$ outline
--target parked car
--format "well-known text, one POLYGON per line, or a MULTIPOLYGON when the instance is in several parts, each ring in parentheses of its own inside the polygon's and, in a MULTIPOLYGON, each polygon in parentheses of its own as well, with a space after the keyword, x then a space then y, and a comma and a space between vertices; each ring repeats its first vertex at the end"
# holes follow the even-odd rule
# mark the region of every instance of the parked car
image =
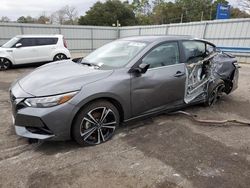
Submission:
POLYGON ((67 45, 63 35, 21 35, 13 38, 6 43, 0 47, 0 70, 6 70, 10 68, 14 65, 26 64, 33 63, 44 62, 48 62, 66 59, 69 59, 71 56, 69 50, 67 49, 67 45))
POLYGON ((13 113, 13 120, 17 134, 26 138, 64 140, 72 138, 81 145, 97 145, 110 139, 119 125, 132 120, 163 112, 167 112, 179 109, 189 105, 200 103, 210 106, 224 93, 228 94, 237 88, 238 76, 238 67, 237 60, 233 56, 217 51, 215 45, 209 42, 185 36, 140 36, 120 39, 103 46, 76 63, 70 60, 51 63, 38 68, 12 85, 10 91, 13 113))

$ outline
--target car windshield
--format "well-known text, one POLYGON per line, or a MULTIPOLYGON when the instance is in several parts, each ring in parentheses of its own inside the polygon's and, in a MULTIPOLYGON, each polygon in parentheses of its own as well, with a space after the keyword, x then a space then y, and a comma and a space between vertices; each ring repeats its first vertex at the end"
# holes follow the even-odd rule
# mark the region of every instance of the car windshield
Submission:
POLYGON ((4 48, 9 48, 13 47, 14 43, 15 45, 17 41, 18 43, 18 40, 21 38, 15 37, 13 38, 7 42, 3 45, 1 46, 4 48))
POLYGON ((100 68, 119 68, 124 66, 138 54, 147 44, 142 42, 119 40, 120 41, 115 41, 105 45, 96 50, 87 56, 82 60, 82 63, 97 65, 100 68))

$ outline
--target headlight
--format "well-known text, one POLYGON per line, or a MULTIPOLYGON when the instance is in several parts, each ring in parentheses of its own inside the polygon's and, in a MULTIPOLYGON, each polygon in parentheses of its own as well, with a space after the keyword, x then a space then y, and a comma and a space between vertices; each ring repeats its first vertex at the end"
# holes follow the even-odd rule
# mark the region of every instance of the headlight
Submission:
POLYGON ((62 104, 68 101, 76 95, 78 91, 74 92, 72 92, 58 95, 45 97, 31 98, 29 98, 24 101, 27 106, 34 107, 43 108, 55 106, 61 104, 62 104))

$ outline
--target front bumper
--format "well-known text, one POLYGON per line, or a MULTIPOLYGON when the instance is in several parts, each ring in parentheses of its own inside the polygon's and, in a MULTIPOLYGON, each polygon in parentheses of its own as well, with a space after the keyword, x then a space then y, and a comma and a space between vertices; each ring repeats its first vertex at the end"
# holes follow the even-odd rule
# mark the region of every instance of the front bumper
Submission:
POLYGON ((39 139, 43 140, 51 138, 55 136, 56 135, 54 135, 38 134, 30 132, 27 128, 26 130, 26 127, 19 126, 15 126, 15 130, 17 135, 28 138, 39 139))
POLYGON ((67 140, 71 138, 71 126, 73 119, 75 115, 78 110, 77 107, 69 103, 65 103, 57 106, 46 108, 37 108, 27 107, 24 103, 24 99, 31 96, 26 95, 20 91, 22 90, 20 86, 16 84, 10 91, 11 95, 11 100, 13 116, 13 123, 15 127, 16 134, 23 137, 43 140, 47 139, 56 140, 67 140), (20 95, 21 92, 24 95, 20 95))

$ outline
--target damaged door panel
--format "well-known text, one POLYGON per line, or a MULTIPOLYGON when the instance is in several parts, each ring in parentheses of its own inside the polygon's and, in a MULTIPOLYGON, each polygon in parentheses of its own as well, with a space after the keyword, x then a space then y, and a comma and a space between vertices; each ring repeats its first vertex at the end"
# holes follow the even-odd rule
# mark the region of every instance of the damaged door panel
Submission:
POLYGON ((239 71, 235 68, 237 60, 231 55, 216 51, 215 45, 213 45, 204 41, 192 40, 190 41, 185 41, 182 43, 185 54, 186 60, 186 69, 187 75, 186 80, 185 95, 184 102, 187 104, 199 100, 205 100, 208 98, 209 92, 212 88, 209 87, 216 87, 216 83, 223 83, 223 87, 220 88, 222 92, 228 93, 237 88, 237 84, 233 84, 238 82, 234 81, 234 79, 237 80, 234 76, 234 71, 239 71))

